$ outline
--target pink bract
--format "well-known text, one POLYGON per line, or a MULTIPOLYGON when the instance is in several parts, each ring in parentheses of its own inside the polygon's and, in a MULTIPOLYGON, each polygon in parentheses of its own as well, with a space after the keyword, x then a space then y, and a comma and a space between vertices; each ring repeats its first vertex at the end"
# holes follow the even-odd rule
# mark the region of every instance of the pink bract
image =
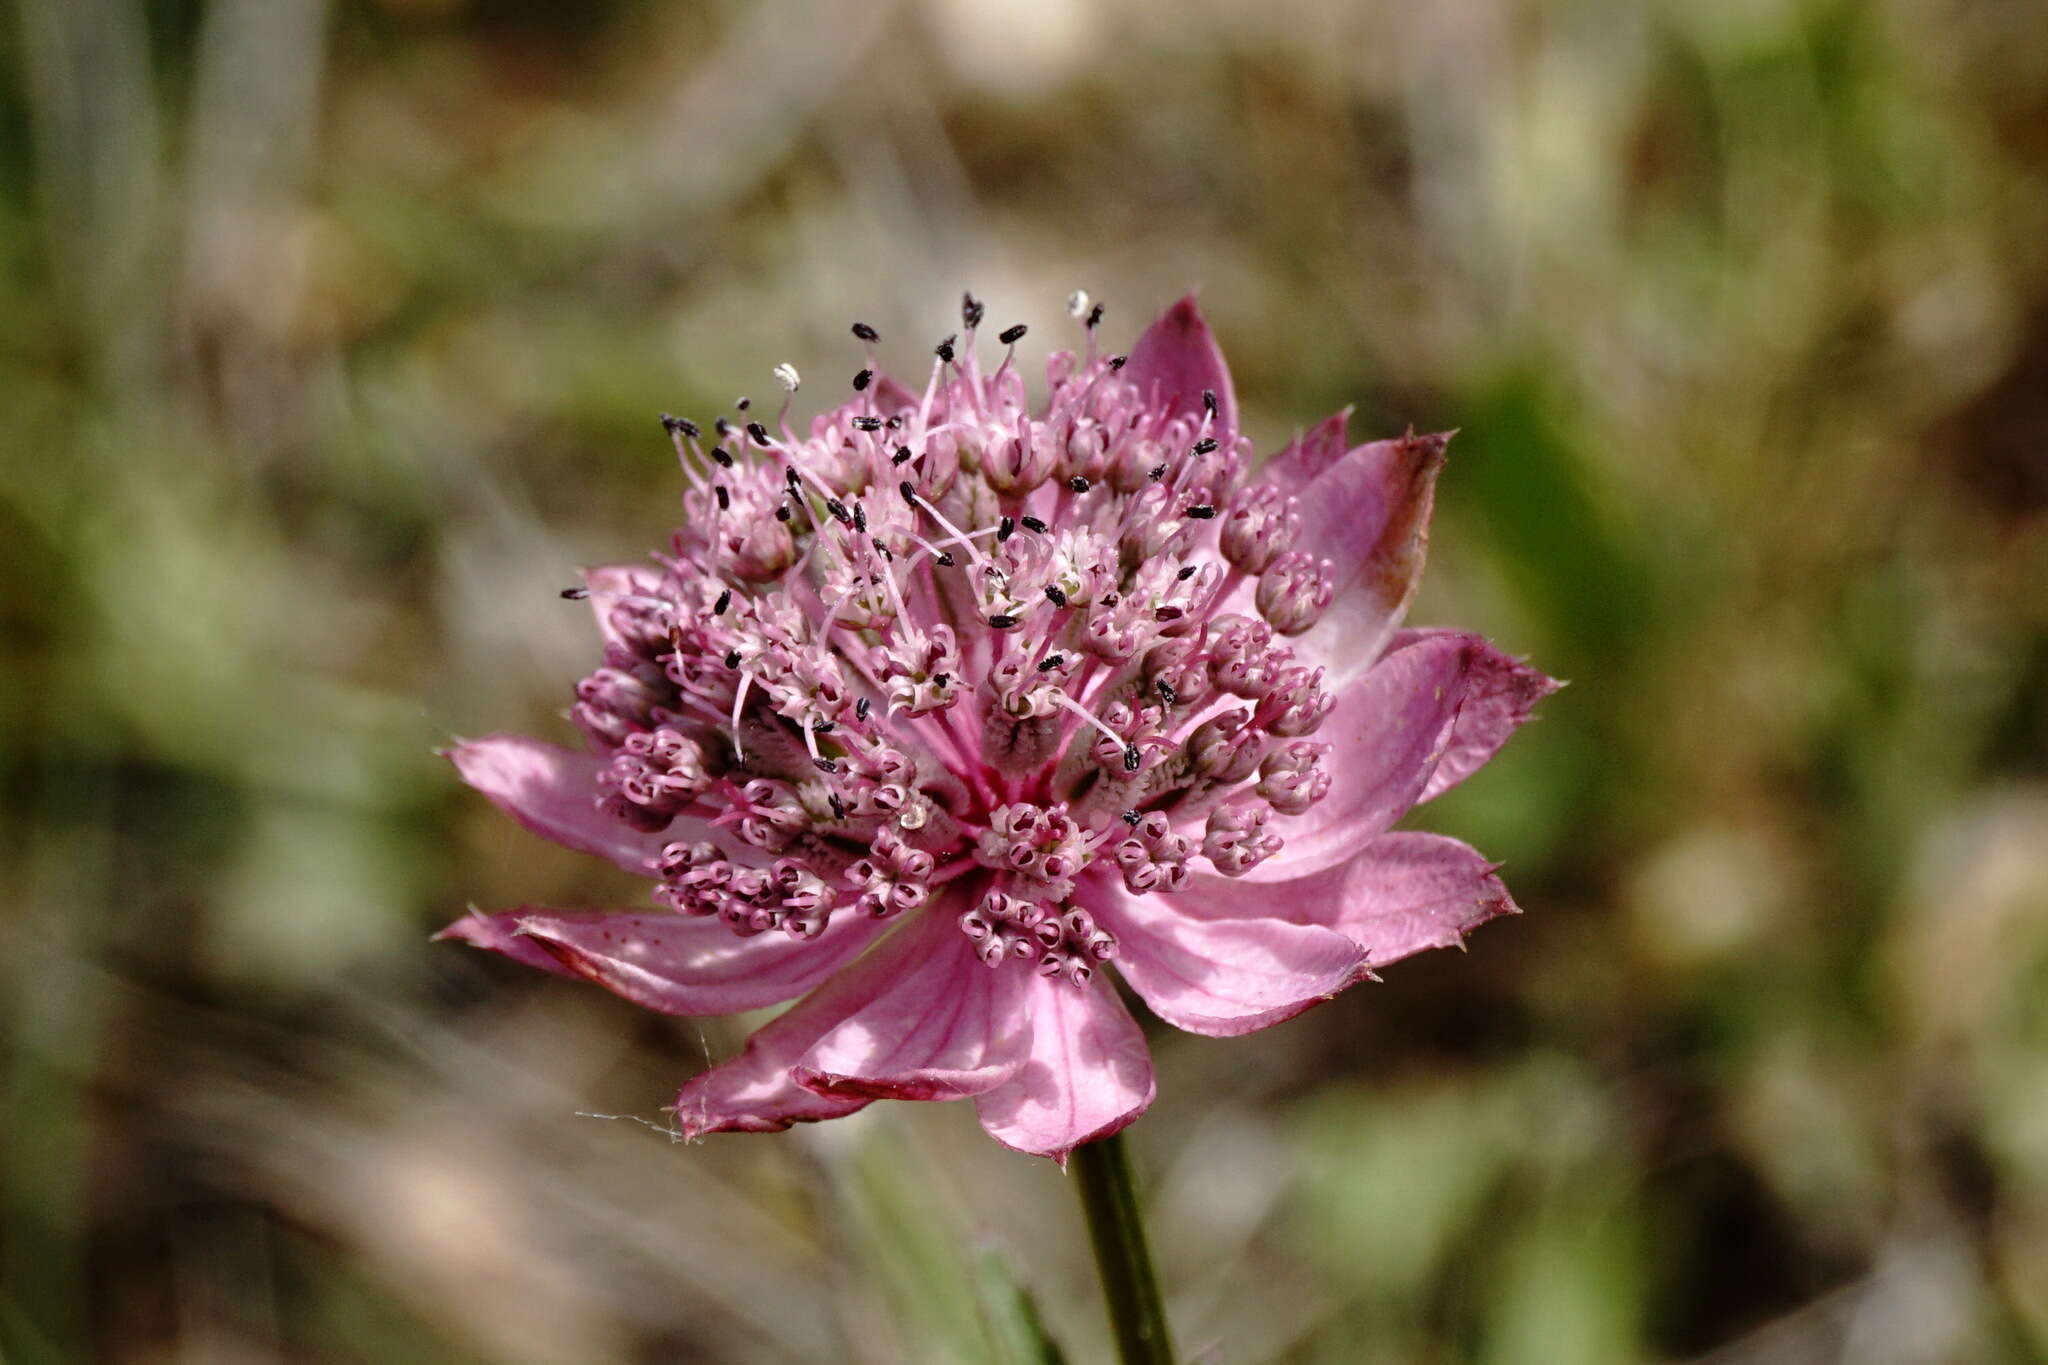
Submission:
POLYGON ((665 554, 585 575, 605 649, 571 709, 583 749, 505 734, 455 746, 457 772, 532 832, 652 879, 654 909, 589 911, 531 907, 462 919, 443 932, 671 1014, 731 1013, 803 998, 756 1033, 738 1056, 688 1081, 673 1108, 684 1133, 771 1129, 848 1114, 877 1099, 973 1100, 985 1130, 1012 1148, 1057 1158, 1136 1119, 1155 1093, 1147 1046, 1105 966, 1165 1021, 1196 1033, 1233 1036, 1288 1019, 1410 953, 1449 945, 1513 905, 1492 864, 1455 839, 1391 829, 1404 814, 1481 767, 1556 683, 1470 634, 1399 629, 1421 571, 1445 435, 1350 445, 1339 413, 1261 463, 1240 431, 1229 370, 1191 297, 1171 306, 1124 357, 1102 354, 1089 312, 1083 352, 1052 355, 1045 401, 1029 402, 1010 328, 996 369, 984 373, 974 343, 982 306, 970 298, 920 392, 862 369, 851 400, 793 432, 787 418, 667 422, 686 480, 683 523, 665 554))

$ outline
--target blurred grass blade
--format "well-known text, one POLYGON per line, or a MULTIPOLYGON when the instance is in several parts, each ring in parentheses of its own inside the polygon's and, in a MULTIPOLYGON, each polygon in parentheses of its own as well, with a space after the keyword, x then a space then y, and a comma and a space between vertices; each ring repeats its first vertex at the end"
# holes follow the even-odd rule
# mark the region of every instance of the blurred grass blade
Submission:
POLYGON ((976 1283, 985 1323, 991 1342, 993 1360, 999 1365, 1066 1365, 1066 1356, 1048 1334, 1033 1297, 1012 1273, 1007 1258, 995 1248, 985 1249, 976 1260, 976 1283))

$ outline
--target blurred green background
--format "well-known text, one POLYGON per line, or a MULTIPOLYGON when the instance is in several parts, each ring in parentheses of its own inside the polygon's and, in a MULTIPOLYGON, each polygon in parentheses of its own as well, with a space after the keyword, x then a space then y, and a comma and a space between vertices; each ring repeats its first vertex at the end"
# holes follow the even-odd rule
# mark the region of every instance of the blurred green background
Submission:
POLYGON ((962 1106, 895 1106, 790 1135, 675 1146, 647 1126, 687 1072, 736 1047, 735 1021, 674 1021, 424 936, 470 903, 622 903, 631 882, 517 832, 430 754, 448 735, 517 727, 568 739, 557 713, 595 653, 584 609, 556 598, 579 564, 634 558, 664 535, 677 487, 657 411, 711 415, 791 361, 828 393, 860 363, 847 323, 870 320, 906 368, 945 330, 963 286, 1051 338, 1073 287, 1107 301, 1112 339, 1197 285, 1264 446, 1350 402, 1361 434, 1457 426, 1420 622, 1473 626, 1573 682, 1491 769, 1418 817, 1500 857, 1526 914, 1266 1034, 1219 1042, 1159 1032, 1160 1103, 1133 1132, 1182 1346, 1206 1362, 1964 1362, 2048 1360, 2048 14, 2036 0, 1462 0, 1379 6, 1340 0, 885 0, 667 5, 645 0, 15 0, 0 37, 0 1360, 43 1362, 1025 1362, 1034 1310, 1081 1365, 1108 1350, 1079 1219, 1060 1173, 987 1143, 962 1106))

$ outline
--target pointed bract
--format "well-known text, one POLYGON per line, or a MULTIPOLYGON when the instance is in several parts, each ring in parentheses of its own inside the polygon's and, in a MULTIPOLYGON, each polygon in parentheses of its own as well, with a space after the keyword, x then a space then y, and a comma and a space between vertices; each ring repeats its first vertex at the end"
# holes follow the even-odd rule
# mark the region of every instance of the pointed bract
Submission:
POLYGON ((1016 973, 991 972, 974 957, 965 938, 932 916, 905 930, 905 935, 921 935, 917 959, 901 968, 889 987, 818 1039, 792 1073, 799 1083, 818 1093, 845 1098, 931 1100, 964 1098, 988 1091, 1008 1080, 1023 1062, 1031 1021, 1020 1007, 1028 980, 1016 973))
POLYGON ((727 1014, 781 1003, 814 988, 859 954, 884 926, 870 917, 844 917, 827 926, 817 940, 801 940, 773 931, 741 939, 720 922, 677 915, 537 909, 513 914, 516 935, 538 946, 570 974, 594 983, 647 1008, 678 1015, 727 1014))
POLYGON ((1303 641, 1329 662, 1340 685, 1376 660, 1399 625, 1422 577, 1436 481, 1443 466, 1449 433, 1429 436, 1411 436, 1359 446, 1312 480, 1298 493, 1304 523, 1297 549, 1330 561, 1336 592, 1329 609, 1303 641))
POLYGON ((1329 793, 1286 826, 1282 849, 1246 875, 1253 881, 1291 880, 1346 859, 1362 839, 1386 830, 1422 798, 1452 739, 1471 679, 1476 651, 1464 636, 1448 635, 1387 656, 1343 694, 1315 737, 1329 745, 1329 793))
POLYGON ((1024 1153, 1048 1157, 1063 1165, 1074 1148, 1119 1132, 1147 1109, 1155 1095, 1155 1075, 1143 1034, 1108 983, 1100 978, 1078 992, 1062 982, 1036 976, 1030 981, 1023 1011, 1031 1021, 1029 1048, 1021 1066, 1007 1082, 976 1097, 977 1113, 983 1129, 1002 1144, 1024 1153))
POLYGON ((1172 899, 1182 913, 1225 922, 1251 916, 1325 927, 1357 943, 1374 969, 1426 950, 1460 945, 1471 931, 1491 919, 1518 912, 1491 863, 1459 840, 1423 832, 1397 831, 1374 836, 1349 859, 1295 880, 1251 883, 1203 875, 1172 899))
POLYGON ((1298 494, 1312 481, 1340 461, 1349 449, 1348 426, 1354 408, 1346 407, 1302 433, 1270 458, 1260 472, 1287 493, 1298 494))
POLYGON ((1442 757, 1418 800, 1427 801, 1458 784, 1488 762, 1520 726, 1530 719, 1536 704, 1565 685, 1524 662, 1498 651, 1481 637, 1454 631, 1416 630, 1397 633, 1390 644, 1388 653, 1433 641, 1457 638, 1472 651, 1465 698, 1442 757))
POLYGON ((473 911, 434 934, 433 941, 459 941, 503 955, 524 965, 576 980, 576 974, 536 941, 519 934, 516 926, 524 911, 489 914, 473 911))
POLYGON ((1198 418, 1203 409, 1205 391, 1214 394, 1218 403, 1217 424, 1223 431, 1237 431, 1237 410, 1233 384, 1223 355, 1191 292, 1164 311, 1140 337, 1131 351, 1124 374, 1143 395, 1154 396, 1167 412, 1198 418))
POLYGON ((1236 1036, 1282 1022, 1350 987, 1364 976, 1367 956, 1358 944, 1330 929, 1273 918, 1196 919, 1174 910, 1174 897, 1130 897, 1116 891, 1114 909, 1103 916, 1119 930, 1119 970, 1135 992, 1164 1020, 1184 1030, 1210 1036, 1236 1036))
POLYGON ((672 841, 709 837, 711 828, 701 820, 677 820, 672 831, 638 832, 603 812, 596 803, 601 760, 591 755, 520 735, 498 734, 453 745, 446 754, 464 780, 534 834, 577 851, 605 858, 630 872, 650 876, 663 847, 672 841))

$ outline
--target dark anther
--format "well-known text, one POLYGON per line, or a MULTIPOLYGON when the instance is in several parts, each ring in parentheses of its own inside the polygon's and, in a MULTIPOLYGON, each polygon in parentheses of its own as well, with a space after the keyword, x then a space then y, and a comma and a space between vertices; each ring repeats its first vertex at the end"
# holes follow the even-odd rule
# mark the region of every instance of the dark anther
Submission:
POLYGON ((735 649, 727 653, 724 660, 725 666, 731 669, 738 669, 741 659, 740 652, 735 649))
POLYGON ((969 292, 963 293, 961 314, 964 326, 970 330, 978 327, 985 313, 985 306, 969 292))
POLYGON ((820 771, 835 775, 840 771, 836 760, 820 757, 812 760, 814 764, 820 771))
POLYGON ((728 490, 724 484, 720 483, 714 485, 714 493, 721 511, 729 510, 730 504, 730 498, 728 490))
POLYGON ((865 342, 875 342, 879 340, 879 333, 871 326, 862 322, 855 322, 851 328, 852 334, 865 342))
POLYGON ((778 521, 786 523, 792 519, 792 510, 787 502, 781 502, 776 506, 774 515, 778 521))
POLYGON ((855 710, 856 718, 861 721, 866 721, 871 710, 871 700, 864 696, 857 700, 855 710))
POLYGON ((942 362, 951 363, 955 360, 955 336, 949 335, 936 346, 934 353, 942 362))
POLYGON ((733 427, 722 415, 715 420, 714 426, 717 433, 722 437, 730 433, 733 427))
POLYGON ((1005 614, 994 614, 987 618, 990 627, 997 630, 1007 630, 1016 627, 1019 623, 1018 618, 1005 614))
POLYGON ((1124 367, 1128 360, 1128 356, 1119 355, 1110 357, 1107 363, 1109 368, 1112 372, 1120 371, 1124 367))
POLYGON ((883 424, 882 419, 878 417, 869 415, 854 416, 849 424, 857 430, 871 432, 880 430, 883 424))
POLYGON ((1005 345, 1012 345, 1023 338, 1027 334, 1028 328, 1025 324, 1016 324, 1000 332, 998 340, 1005 345))
POLYGON ((1156 684, 1156 690, 1161 699, 1169 705, 1176 704, 1178 699, 1176 690, 1168 684, 1162 682, 1156 684))
POLYGON ((942 672, 931 677, 931 682, 934 687, 942 689, 948 686, 951 681, 950 674, 942 672))
POLYGON ((873 370, 864 368, 855 375, 852 382, 852 386, 855 391, 865 391, 873 380, 873 370))
POLYGON ((1027 529, 1040 534, 1046 534, 1049 528, 1045 522, 1033 516, 1026 515, 1019 518, 1020 523, 1027 529))
POLYGON ((836 723, 828 719, 820 719, 813 722, 811 728, 813 732, 820 735, 828 734, 836 730, 836 723))
POLYGON ((905 502, 914 505, 916 500, 916 492, 913 484, 908 480, 899 481, 897 490, 905 502))
POLYGON ((1063 655, 1057 654, 1047 655, 1037 666, 1037 670, 1041 672, 1048 672, 1063 667, 1065 662, 1063 655))
POLYGON ((1204 388, 1202 397, 1203 405, 1207 413, 1212 416, 1216 415, 1218 411, 1218 398, 1213 390, 1204 388))
POLYGON ((1148 473, 1148 479, 1153 482, 1162 481, 1168 471, 1167 465, 1163 463, 1152 468, 1148 473))
POLYGON ((1214 438, 1204 438, 1195 443, 1192 449, 1193 453, 1198 456, 1207 454, 1217 449, 1219 442, 1214 438))
POLYGON ((663 413, 660 419, 665 429, 671 433, 693 438, 699 436, 699 429, 696 424, 688 419, 663 413))
POLYGON ((866 515, 863 504, 856 502, 853 507, 854 523, 856 530, 862 533, 866 532, 868 528, 866 515))
POLYGON ((1185 565, 1177 572, 1176 577, 1178 581, 1185 581, 1192 577, 1197 571, 1197 566, 1193 565, 1185 565))
POLYGON ((1141 817, 1138 811, 1134 809, 1123 811, 1120 818, 1129 826, 1135 828, 1141 823, 1141 817))
POLYGON ((941 551, 937 556, 935 562, 939 567, 954 567, 957 561, 950 551, 941 551))
POLYGON ((1118 593, 1113 591, 1103 594, 1100 600, 1100 605, 1105 608, 1115 608, 1120 602, 1122 596, 1118 593))
POLYGON ((886 428, 893 431, 901 428, 903 421, 900 415, 888 417, 884 424, 886 428))
POLYGON ((899 466, 909 461, 913 454, 909 446, 898 446, 892 457, 892 464, 899 466))
POLYGON ((713 609, 714 616, 722 616, 730 607, 733 595, 730 588, 722 591, 715 603, 713 609))
POLYGON ((828 801, 836 819, 843 821, 846 817, 847 809, 842 799, 835 793, 828 793, 828 801))
POLYGON ((560 597, 565 600, 586 600, 590 595, 590 590, 586 587, 572 587, 560 591, 560 597))
POLYGON ((767 447, 770 443, 768 434, 764 426, 758 422, 750 422, 746 429, 750 437, 760 446, 767 447))
POLYGON ((879 536, 870 537, 870 543, 875 552, 886 561, 892 560, 893 557, 879 536))
POLYGON ((1090 490, 1091 484, 1085 476, 1075 475, 1069 479, 1068 486, 1075 494, 1083 494, 1090 490))
POLYGON ((1127 744, 1123 752, 1123 765, 1126 772, 1135 772, 1139 770, 1142 760, 1141 752, 1135 744, 1127 744))
POLYGON ((1213 519, 1216 515, 1216 510, 1213 505, 1205 504, 1198 504, 1185 509, 1185 513, 1188 517, 1199 520, 1213 519))
POLYGON ((715 446, 710 450, 711 458, 723 468, 731 468, 734 464, 733 457, 722 446, 715 446))
POLYGON ((1085 321, 1086 328, 1090 330, 1097 328, 1103 319, 1105 310, 1103 304, 1097 303, 1090 310, 1085 321))
POLYGON ((1055 606, 1063 608, 1067 605, 1067 596, 1056 586, 1048 584, 1044 590, 1045 597, 1055 606))
POLYGON ((826 503, 826 508, 829 514, 837 521, 844 525, 851 525, 853 520, 850 513, 844 504, 835 498, 827 498, 826 503))
POLYGON ((997 529, 997 539, 999 543, 1005 542, 1014 534, 1015 522, 1010 516, 1005 515, 1000 518, 997 529))
POLYGON ((801 493, 801 483, 799 475, 793 466, 787 466, 785 470, 785 480, 792 492, 801 493))
POLYGON ((749 410, 751 406, 751 399, 743 396, 737 399, 734 406, 740 411, 744 412, 749 410))

